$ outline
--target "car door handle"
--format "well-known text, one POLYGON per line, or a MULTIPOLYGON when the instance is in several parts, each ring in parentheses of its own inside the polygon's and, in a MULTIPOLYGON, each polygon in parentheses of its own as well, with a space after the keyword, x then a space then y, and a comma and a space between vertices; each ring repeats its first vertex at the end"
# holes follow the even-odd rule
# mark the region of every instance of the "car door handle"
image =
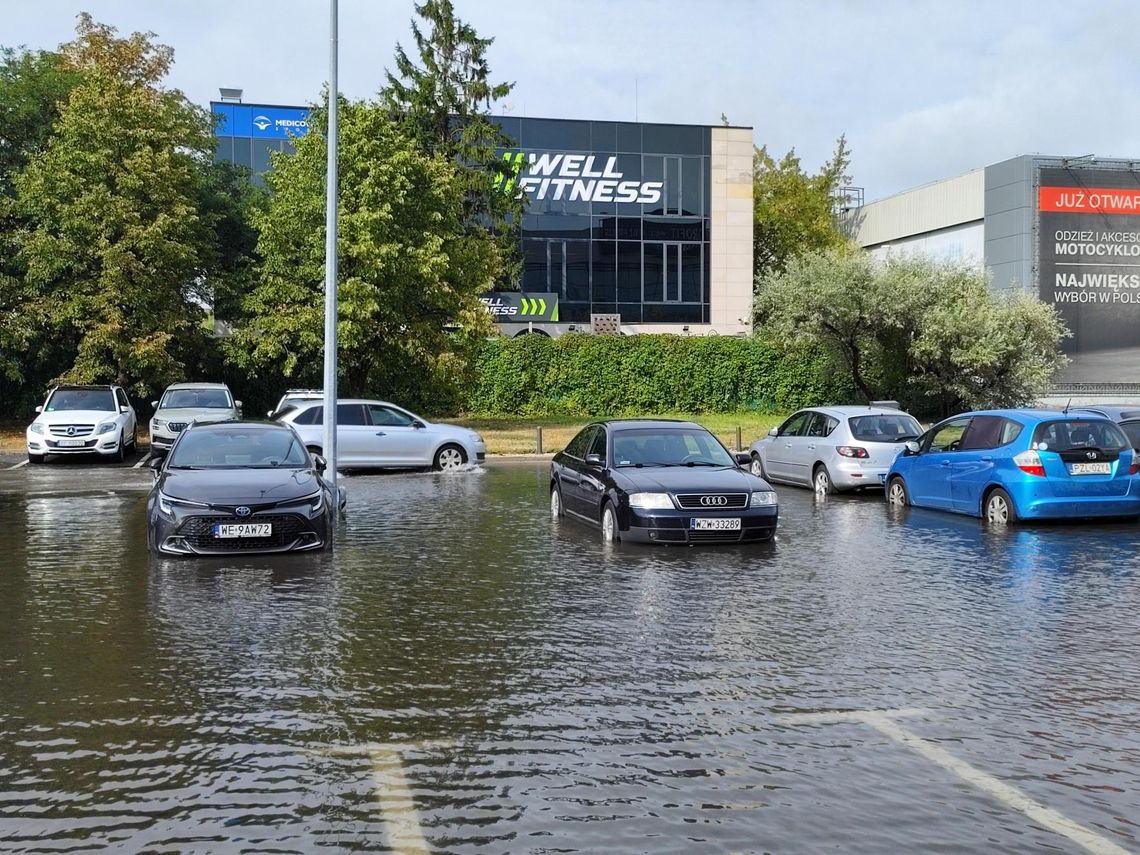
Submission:
POLYGON ((944 467, 949 467, 950 465, 950 461, 943 461, 939 464, 944 467))
POLYGON ((387 434, 384 432, 378 432, 374 435, 379 436, 384 436, 387 434))
POLYGON ((814 450, 816 449, 816 445, 814 444, 810 444, 808 447, 809 450, 814 450))
POLYGON ((793 447, 791 443, 785 443, 785 448, 791 448, 793 447))

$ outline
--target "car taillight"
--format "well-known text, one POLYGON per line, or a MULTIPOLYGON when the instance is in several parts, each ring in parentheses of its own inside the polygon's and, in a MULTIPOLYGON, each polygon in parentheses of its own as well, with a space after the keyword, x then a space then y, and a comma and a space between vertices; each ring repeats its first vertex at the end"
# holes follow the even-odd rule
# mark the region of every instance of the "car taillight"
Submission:
POLYGON ((1045 469, 1038 453, 1031 450, 1020 453, 1013 458, 1013 460, 1020 470, 1028 474, 1040 477, 1046 477, 1045 469))
POLYGON ((1129 468, 1129 475, 1135 475, 1140 474, 1140 462, 1136 462, 1135 457, 1129 468))
POLYGON ((837 453, 845 457, 852 458, 865 459, 869 457, 867 450, 861 447, 841 446, 836 448, 837 453))

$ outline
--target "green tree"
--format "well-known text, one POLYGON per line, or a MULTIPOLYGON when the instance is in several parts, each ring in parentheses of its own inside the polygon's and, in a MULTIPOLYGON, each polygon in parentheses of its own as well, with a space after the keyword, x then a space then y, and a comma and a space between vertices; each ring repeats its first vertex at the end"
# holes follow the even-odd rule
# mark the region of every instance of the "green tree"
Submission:
POLYGON ((805 252, 842 246, 847 240, 836 216, 836 205, 841 199, 843 187, 849 183, 850 154, 845 137, 841 136, 830 160, 814 175, 806 173, 794 148, 777 161, 764 146, 755 150, 753 172, 754 240, 754 271, 759 276, 783 270, 790 260, 805 252))
POLYGON ((118 381, 141 393, 184 376, 186 354, 199 348, 202 291, 207 272, 202 264, 216 235, 198 211, 203 164, 211 158, 213 144, 208 114, 162 83, 174 58, 171 48, 153 43, 153 33, 117 38, 115 29, 81 14, 75 39, 60 48, 67 66, 81 76, 60 111, 51 137, 16 180, 19 212, 33 225, 21 240, 20 261, 26 266, 27 314, 67 356, 57 379, 73 382, 118 381))
MULTIPOLYGON (((473 351, 489 332, 489 320, 477 297, 492 281, 499 264, 494 245, 465 231, 463 220, 463 184, 453 161, 424 154, 393 124, 385 107, 369 102, 342 103, 340 110, 339 303, 338 337, 341 388, 349 395, 378 394, 434 412, 449 408, 460 387, 469 382, 473 351)), ((257 217, 263 261, 261 280, 244 302, 246 319, 227 344, 232 361, 261 376, 278 373, 305 383, 319 384, 323 349, 323 310, 326 137, 312 132, 297 141, 295 154, 276 156, 267 180, 271 194, 266 212, 257 217)), ((316 128, 326 121, 323 107, 309 121, 316 128)))
POLYGON ((463 224, 470 235, 496 242, 502 265, 495 278, 509 285, 519 280, 519 231, 524 200, 504 191, 511 169, 498 153, 517 144, 489 117, 493 104, 509 95, 514 83, 492 83, 486 52, 494 39, 479 37, 474 28, 456 17, 451 0, 425 0, 414 7, 421 21, 411 20, 417 62, 397 43, 394 72, 386 72, 386 84, 379 94, 382 102, 403 131, 423 152, 454 161, 463 193, 463 224))
POLYGON ((755 310, 758 333, 787 348, 825 347, 865 399, 898 399, 917 412, 942 414, 977 407, 1029 405, 1043 395, 1066 360, 1059 345, 1068 334, 1056 310, 1024 292, 996 293, 990 289, 988 274, 977 267, 911 255, 892 257, 880 262, 853 248, 812 251, 789 262, 785 270, 758 277, 755 310))

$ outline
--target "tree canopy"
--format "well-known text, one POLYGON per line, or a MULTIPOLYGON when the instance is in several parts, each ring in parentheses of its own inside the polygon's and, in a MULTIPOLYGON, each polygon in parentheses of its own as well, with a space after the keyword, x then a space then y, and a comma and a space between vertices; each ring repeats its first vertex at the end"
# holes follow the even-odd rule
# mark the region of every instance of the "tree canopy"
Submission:
POLYGON ((1042 396, 1066 360, 1058 346, 1068 334, 1056 310, 1024 291, 993 293, 986 271, 974 266, 911 255, 892 256, 881 262, 856 249, 843 248, 812 251, 790 261, 785 270, 758 277, 755 306, 758 333, 786 347, 824 346, 866 399, 896 399, 920 413, 942 414, 981 407, 1030 405, 1042 396))

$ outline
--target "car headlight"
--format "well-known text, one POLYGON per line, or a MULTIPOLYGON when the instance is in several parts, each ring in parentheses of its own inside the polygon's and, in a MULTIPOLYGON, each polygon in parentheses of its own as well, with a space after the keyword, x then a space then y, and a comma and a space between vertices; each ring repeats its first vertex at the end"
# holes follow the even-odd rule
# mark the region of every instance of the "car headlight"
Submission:
POLYGON ((674 506, 668 493, 634 493, 629 496, 629 507, 644 509, 672 509, 674 506))
POLYGON ((151 426, 152 430, 157 429, 166 429, 166 422, 158 418, 154 418, 151 422, 151 426))
POLYGON ((775 506, 778 504, 777 495, 774 491, 759 491, 751 493, 751 508, 763 507, 775 506))
POLYGON ((44 429, 43 425, 37 422, 33 422, 29 427, 29 431, 32 433, 42 435, 44 434, 44 429))
POLYGON ((100 435, 112 432, 116 429, 116 424, 113 422, 109 423, 105 423, 98 426, 96 433, 100 435))
POLYGON ((204 503, 192 502, 179 499, 174 499, 159 491, 157 498, 157 505, 160 512, 169 517, 173 517, 173 506, 196 508, 205 508, 209 506, 204 503))
POLYGON ((313 494, 305 497, 304 496, 303 501, 308 502, 310 515, 315 515, 321 512, 323 508, 323 491, 319 490, 313 494))
POLYGON ((481 435, 477 432, 472 431, 472 435, 473 439, 476 443, 483 443, 484 441, 481 435))

